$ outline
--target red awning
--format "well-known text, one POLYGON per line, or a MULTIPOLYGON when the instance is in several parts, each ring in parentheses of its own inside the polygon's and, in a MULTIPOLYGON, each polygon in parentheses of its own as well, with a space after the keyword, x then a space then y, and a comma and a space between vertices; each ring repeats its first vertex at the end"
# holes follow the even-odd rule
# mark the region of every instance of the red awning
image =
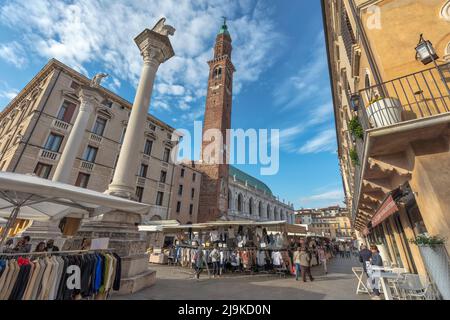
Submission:
POLYGON ((389 197, 386 199, 378 210, 373 217, 371 221, 372 223, 372 227, 376 226, 392 215, 399 210, 394 200, 390 194, 389 197))

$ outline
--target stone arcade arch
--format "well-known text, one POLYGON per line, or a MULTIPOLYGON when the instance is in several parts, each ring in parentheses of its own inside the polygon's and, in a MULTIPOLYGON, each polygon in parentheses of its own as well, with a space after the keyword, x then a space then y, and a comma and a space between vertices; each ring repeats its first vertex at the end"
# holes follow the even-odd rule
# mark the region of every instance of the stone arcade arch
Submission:
POLYGON ((237 209, 239 213, 242 213, 243 211, 243 196, 240 192, 237 198, 237 209))
POLYGON ((262 211, 262 203, 263 202, 259 201, 258 208, 258 216, 261 218, 263 218, 262 211))
POLYGON ((248 204, 249 212, 248 210, 249 215, 253 215, 254 213, 254 202, 252 197, 250 197, 248 204))

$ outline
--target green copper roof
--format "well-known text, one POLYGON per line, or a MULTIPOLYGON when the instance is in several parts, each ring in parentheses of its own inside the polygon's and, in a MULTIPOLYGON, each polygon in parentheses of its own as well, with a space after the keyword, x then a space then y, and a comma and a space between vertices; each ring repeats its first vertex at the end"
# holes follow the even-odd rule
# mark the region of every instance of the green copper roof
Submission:
POLYGON ((227 21, 226 17, 223 17, 224 21, 222 26, 219 32, 219 34, 225 34, 230 35, 228 29, 226 22, 227 21))
POLYGON ((252 176, 230 165, 229 168, 229 175, 232 179, 235 175, 237 180, 245 184, 246 180, 248 184, 249 185, 255 187, 256 189, 260 191, 264 191, 265 190, 268 195, 272 195, 272 191, 271 190, 266 184, 252 176))

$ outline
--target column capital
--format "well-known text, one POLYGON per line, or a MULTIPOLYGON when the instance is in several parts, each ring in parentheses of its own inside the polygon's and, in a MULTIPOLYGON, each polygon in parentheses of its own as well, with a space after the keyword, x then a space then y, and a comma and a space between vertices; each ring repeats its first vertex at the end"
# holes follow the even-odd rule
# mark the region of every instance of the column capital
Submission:
POLYGON ((144 64, 152 64, 158 66, 174 56, 174 51, 171 44, 169 37, 160 33, 153 31, 154 30, 145 29, 142 33, 137 36, 134 40, 139 49, 144 60, 144 64))
POLYGON ((79 95, 79 99, 81 103, 80 108, 80 110, 87 111, 92 109, 97 102, 97 99, 95 93, 91 88, 84 87, 80 90, 79 95))

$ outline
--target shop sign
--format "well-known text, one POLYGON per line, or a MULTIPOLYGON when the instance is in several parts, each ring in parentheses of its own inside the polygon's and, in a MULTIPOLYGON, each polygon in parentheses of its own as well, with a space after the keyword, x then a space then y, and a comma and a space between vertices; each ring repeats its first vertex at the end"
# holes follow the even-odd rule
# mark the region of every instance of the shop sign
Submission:
POLYGON ((382 222, 390 216, 399 210, 394 200, 390 194, 389 196, 384 202, 376 213, 373 217, 371 221, 372 223, 372 227, 376 226, 382 222))

